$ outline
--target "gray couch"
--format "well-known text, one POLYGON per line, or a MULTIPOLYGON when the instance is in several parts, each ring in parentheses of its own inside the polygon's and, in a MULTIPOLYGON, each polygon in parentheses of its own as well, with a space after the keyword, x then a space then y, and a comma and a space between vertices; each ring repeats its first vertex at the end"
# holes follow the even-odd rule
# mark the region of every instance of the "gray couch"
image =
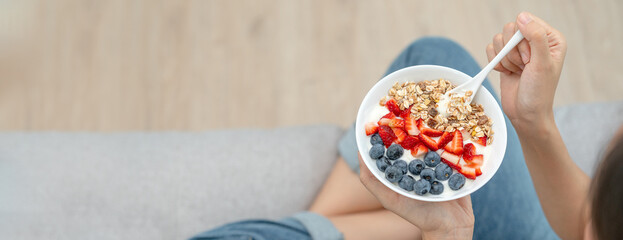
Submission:
MULTIPOLYGON (((337 143, 343 132, 340 127, 329 125, 315 125, 261 130, 257 129, 224 130, 195 133, 170 132, 80 133, 48 132, 12 132, 0 134, 0 239, 184 239, 205 230, 230 221, 246 218, 279 218, 307 209, 338 156, 337 143)), ((615 129, 623 122, 623 102, 581 105, 556 109, 557 122, 574 160, 589 174, 615 129)))

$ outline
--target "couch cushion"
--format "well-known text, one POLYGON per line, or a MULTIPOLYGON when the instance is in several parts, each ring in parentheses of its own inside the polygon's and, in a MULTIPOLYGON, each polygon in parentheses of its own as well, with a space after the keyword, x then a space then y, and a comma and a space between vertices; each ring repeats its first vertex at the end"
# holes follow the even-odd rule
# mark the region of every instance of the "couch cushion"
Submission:
POLYGON ((161 132, 151 133, 0 133, 0 231, 4 239, 183 239, 223 223, 244 218, 279 218, 306 209, 323 183, 338 155, 336 147, 343 130, 336 126, 320 125, 314 126, 280 128, 272 130, 226 130, 198 133, 161 132))
POLYGON ((593 176, 593 173, 597 164, 602 157, 607 144, 610 142, 616 130, 622 126, 623 122, 623 101, 618 102, 582 104, 560 107, 555 109, 555 119, 564 141, 571 156, 581 169, 585 171, 589 176, 593 176))

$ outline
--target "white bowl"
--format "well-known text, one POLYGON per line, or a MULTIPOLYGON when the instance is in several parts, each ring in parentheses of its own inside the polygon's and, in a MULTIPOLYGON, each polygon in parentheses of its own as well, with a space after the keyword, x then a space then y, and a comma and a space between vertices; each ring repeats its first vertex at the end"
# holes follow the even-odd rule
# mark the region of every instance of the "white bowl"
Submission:
MULTIPOLYGON (((488 158, 485 158, 481 168, 482 174, 474 180, 466 179, 466 184, 460 189, 456 191, 452 190, 447 187, 447 181, 442 181, 445 186, 443 194, 439 195, 426 194, 422 196, 407 191, 390 182, 385 178, 385 174, 376 167, 376 160, 370 158, 368 153, 371 146, 368 135, 366 137, 364 126, 367 121, 379 121, 370 119, 372 112, 379 104, 380 99, 386 95, 395 82, 401 82, 412 81, 417 82, 425 80, 431 80, 443 78, 451 82, 457 86, 470 79, 471 77, 457 70, 446 67, 433 65, 419 65, 401 69, 386 76, 374 85, 366 95, 362 102, 358 112, 356 123, 356 138, 358 148, 364 163, 377 179, 394 191, 409 198, 425 201, 436 202, 452 200, 471 194, 486 184, 494 175, 503 161, 507 142, 507 132, 503 113, 495 99, 488 90, 481 86, 474 97, 473 102, 478 104, 482 104, 486 115, 492 119, 493 123, 492 128, 494 132, 492 144, 487 146, 487 150, 489 154, 488 158)), ((407 149, 403 155, 410 155, 407 149)))

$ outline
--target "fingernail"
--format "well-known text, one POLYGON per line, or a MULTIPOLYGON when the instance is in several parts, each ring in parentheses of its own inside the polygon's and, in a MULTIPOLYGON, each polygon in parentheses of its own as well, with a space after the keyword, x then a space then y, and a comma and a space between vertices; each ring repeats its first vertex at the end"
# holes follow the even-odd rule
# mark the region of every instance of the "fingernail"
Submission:
POLYGON ((527 64, 529 60, 528 56, 523 52, 520 52, 520 55, 524 64, 527 64))
POLYGON ((519 19, 520 23, 523 23, 521 24, 525 25, 531 22, 532 20, 531 16, 527 13, 524 12, 519 15, 519 19))

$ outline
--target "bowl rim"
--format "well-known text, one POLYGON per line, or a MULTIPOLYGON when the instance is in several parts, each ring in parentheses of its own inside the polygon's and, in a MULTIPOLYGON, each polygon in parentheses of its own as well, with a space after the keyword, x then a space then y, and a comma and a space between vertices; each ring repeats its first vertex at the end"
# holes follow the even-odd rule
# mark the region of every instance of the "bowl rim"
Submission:
MULTIPOLYGON (((487 89, 481 86, 476 95, 484 94, 486 99, 492 99, 497 107, 492 111, 497 111, 501 117, 502 121, 500 125, 505 133, 503 139, 496 137, 496 141, 503 141, 499 149, 502 153, 500 159, 494 167, 492 172, 483 175, 484 181, 482 184, 474 186, 470 189, 462 193, 449 196, 432 198, 428 196, 422 196, 414 194, 405 194, 395 185, 386 180, 383 176, 380 176, 380 171, 376 171, 371 160, 366 160, 370 156, 362 155, 361 157, 365 165, 376 178, 386 186, 395 192, 402 195, 413 199, 430 202, 439 202, 448 201, 464 197, 473 193, 488 183, 497 172, 503 161, 505 154, 507 143, 507 128, 503 112, 499 103, 487 89)), ((365 151, 364 144, 359 141, 364 137, 362 131, 358 131, 363 128, 365 116, 363 116, 366 106, 363 105, 370 102, 371 94, 379 90, 380 86, 385 82, 393 80, 401 81, 401 79, 395 77, 403 72, 418 70, 434 69, 449 72, 460 76, 466 79, 472 79, 469 75, 455 69, 438 65, 415 65, 397 70, 385 76, 375 83, 375 84, 366 94, 358 110, 355 128, 356 141, 358 150, 360 153, 365 151)), ((373 102, 379 102, 376 100, 373 102)))

